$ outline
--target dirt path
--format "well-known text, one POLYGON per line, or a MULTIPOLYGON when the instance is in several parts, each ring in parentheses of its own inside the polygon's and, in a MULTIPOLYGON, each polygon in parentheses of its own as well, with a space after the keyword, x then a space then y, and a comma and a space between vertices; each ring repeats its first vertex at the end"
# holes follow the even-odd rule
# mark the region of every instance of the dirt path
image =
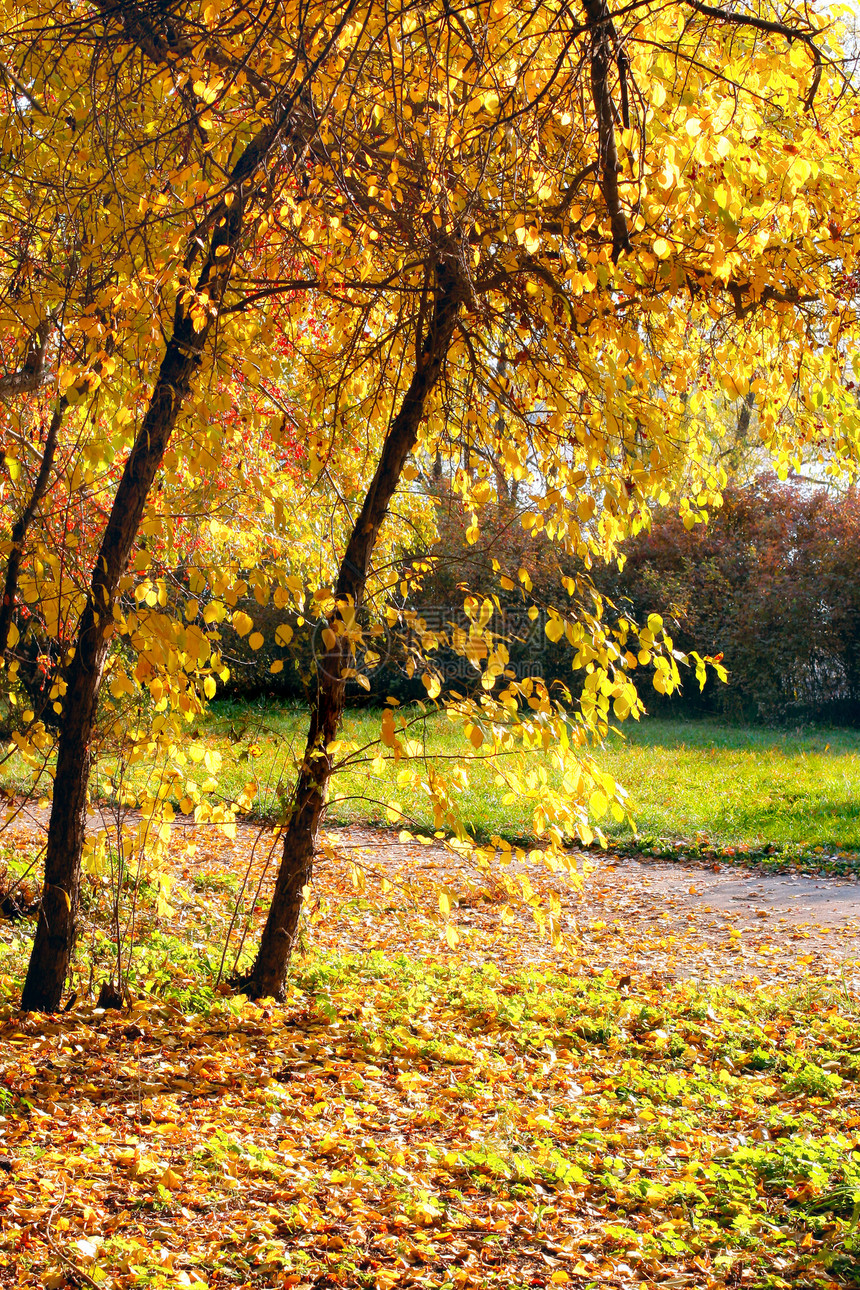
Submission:
MULTIPOLYGON (((739 868, 716 866, 710 870, 697 865, 648 859, 637 860, 608 853, 605 857, 590 851, 579 856, 585 879, 579 902, 581 910, 602 909, 604 917, 628 917, 632 911, 657 917, 689 911, 730 920, 740 928, 760 930, 760 919, 772 919, 781 930, 832 928, 846 933, 860 945, 860 880, 788 874, 766 876, 739 868)), ((346 828, 332 831, 331 836, 345 851, 357 848, 393 863, 399 855, 416 854, 437 865, 446 853, 434 847, 417 852, 385 830, 346 828)))
MULTIPOLYGON (((645 972, 674 978, 787 980, 797 982, 810 977, 840 979, 853 986, 860 986, 860 882, 823 876, 767 875, 726 866, 710 870, 699 865, 587 853, 578 856, 583 883, 577 888, 546 878, 562 899, 564 929, 596 972, 609 967, 623 975, 645 972)), ((468 885, 469 865, 459 866, 444 849, 403 844, 387 831, 352 828, 332 831, 331 838, 344 856, 358 856, 380 869, 419 873, 427 880, 440 882, 453 870, 468 885)), ((468 897, 455 909, 454 920, 462 933, 489 931, 492 913, 468 897)), ((534 882, 547 874, 537 865, 528 870, 534 882)))
POLYGON ((651 860, 622 859, 600 863, 594 878, 615 882, 618 901, 623 904, 639 888, 655 902, 666 899, 672 908, 682 906, 720 915, 728 914, 739 920, 738 925, 753 927, 757 919, 770 918, 785 927, 812 926, 854 930, 860 937, 860 883, 854 880, 819 876, 813 877, 791 874, 766 876, 732 867, 712 871, 677 863, 662 863, 651 860))
MULTIPOLYGON (((575 886, 537 864, 529 866, 529 880, 546 896, 553 893, 560 899, 565 936, 583 961, 599 972, 608 967, 622 975, 644 972, 674 978, 775 980, 801 982, 808 977, 829 978, 860 987, 860 881, 826 876, 768 875, 735 867, 640 859, 590 852, 577 855, 582 882, 575 886)), ((389 940, 407 953, 419 922, 432 939, 437 887, 446 885, 455 897, 451 918, 463 943, 459 951, 487 957, 498 952, 505 900, 471 865, 442 846, 400 841, 394 831, 351 826, 329 831, 329 854, 319 862, 317 886, 330 905, 329 926, 322 939, 334 947, 362 949, 361 916, 339 916, 337 908, 353 903, 353 864, 368 870, 368 897, 379 901, 379 877, 424 891, 411 905, 388 896, 381 904, 391 911, 389 940)), ((263 881, 260 911, 265 910, 265 890, 274 877, 279 847, 259 826, 238 825, 235 841, 228 843, 216 828, 176 817, 176 845, 194 829, 197 854, 191 868, 207 867, 239 873, 251 855, 256 874, 267 855, 271 857, 263 881)), ((46 828, 47 811, 26 805, 11 831, 32 837, 46 828)), ((527 913, 519 912, 523 953, 541 958, 527 913)), ((102 824, 95 817, 89 822, 94 832, 102 824)), ((557 957, 547 946, 547 962, 557 957)))

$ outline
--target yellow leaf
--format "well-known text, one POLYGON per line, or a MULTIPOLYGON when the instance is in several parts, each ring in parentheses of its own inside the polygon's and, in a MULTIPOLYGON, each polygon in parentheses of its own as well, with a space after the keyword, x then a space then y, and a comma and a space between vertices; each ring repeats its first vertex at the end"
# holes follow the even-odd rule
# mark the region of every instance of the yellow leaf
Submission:
POLYGON ((243 636, 247 635, 251 630, 253 626, 253 619, 248 615, 240 610, 233 613, 231 621, 234 629, 238 635, 243 636))
POLYGON ((792 174, 798 185, 803 185, 809 178, 812 172, 812 168, 808 160, 802 157, 797 157, 792 166, 792 174))
POLYGON ((422 677, 423 683, 427 691, 429 698, 434 699, 441 693, 441 684, 439 679, 435 674, 429 673, 425 673, 422 677))
POLYGON ((600 818, 605 814, 608 807, 608 800, 606 794, 601 790, 597 789, 591 793, 589 800, 589 805, 591 810, 595 817, 600 818))
POLYGON ((383 710, 381 721, 381 740, 384 745, 390 747, 394 745, 395 739, 395 729, 393 713, 389 707, 383 710))
POLYGON ((216 622, 221 622, 226 616, 226 610, 224 605, 219 601, 211 601, 205 607, 203 611, 203 618, 206 625, 216 622))
POLYGON ((132 694, 136 691, 134 685, 131 680, 125 673, 120 671, 112 677, 110 685, 110 691, 113 697, 118 698, 125 694, 132 694))
POLYGON ((248 643, 252 650, 258 650, 264 643, 264 635, 258 631, 252 633, 249 638, 248 643))

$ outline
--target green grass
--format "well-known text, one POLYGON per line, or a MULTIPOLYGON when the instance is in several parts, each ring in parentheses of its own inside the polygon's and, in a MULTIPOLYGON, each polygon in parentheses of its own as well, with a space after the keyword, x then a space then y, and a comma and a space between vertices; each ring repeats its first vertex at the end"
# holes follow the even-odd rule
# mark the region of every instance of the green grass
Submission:
POLYGON ((797 732, 722 725, 711 721, 669 721, 647 718, 637 727, 626 728, 627 739, 612 738, 602 758, 606 769, 625 784, 632 797, 639 834, 644 838, 669 840, 707 838, 713 845, 813 849, 833 852, 860 849, 860 732, 843 729, 819 729, 797 732))
MULTIPOLYGON (((860 732, 842 729, 812 729, 796 732, 724 725, 711 721, 646 719, 611 737, 597 759, 629 792, 637 827, 636 838, 626 824, 608 826, 614 842, 668 851, 680 842, 692 847, 813 854, 817 848, 829 855, 860 850, 860 732)), ((259 785, 253 811, 259 817, 276 817, 293 779, 293 759, 303 747, 306 713, 298 707, 217 702, 188 739, 221 754, 218 794, 232 800, 252 778, 259 785)), ((396 799, 419 828, 432 829, 432 821, 418 798, 397 781, 398 768, 387 762, 373 770, 370 752, 336 776, 329 823, 391 823, 386 803, 396 799)), ((509 792, 492 763, 476 758, 468 764, 469 783, 459 794, 462 818, 479 837, 498 833, 515 841, 531 836, 531 802, 523 800, 503 803, 509 792)), ((435 714, 412 732, 419 738, 424 731, 428 758, 456 759, 465 753, 460 729, 435 714)), ((379 734, 379 712, 349 710, 342 736, 359 744, 371 743, 379 734)), ((22 771, 14 758, 0 767, 0 786, 15 788, 22 771)), ((522 776, 527 767, 522 753, 506 757, 504 764, 522 776)), ((110 765, 101 765, 98 791, 108 795, 110 765)), ((208 776, 203 767, 190 767, 201 785, 208 776)), ((145 771, 137 770, 138 785, 145 771)))
MULTIPOLYGON (((800 733, 722 725, 715 722, 646 718, 640 724, 628 723, 623 736, 613 735, 598 758, 605 769, 628 788, 640 838, 648 842, 707 841, 716 847, 783 848, 836 851, 860 849, 860 731, 819 729, 800 733)), ((249 761, 236 762, 235 751, 256 743, 263 755, 250 760, 261 783, 284 754, 284 742, 301 738, 305 714, 295 710, 214 704, 203 735, 217 744, 226 764, 233 754, 235 788, 243 782, 249 761)), ((528 837, 532 828, 529 802, 502 803, 508 788, 497 784, 493 766, 476 760, 469 765, 470 785, 460 794, 463 817, 483 837, 497 831, 509 837, 528 837)), ((336 823, 386 822, 385 802, 392 796, 402 799, 392 770, 379 780, 362 765, 343 774, 335 792, 347 800, 334 803, 329 818, 336 823)), ((458 729, 437 717, 426 723, 429 753, 453 756, 464 751, 458 729)), ((343 735, 360 742, 370 742, 378 732, 377 712, 348 712, 343 735)), ((628 826, 611 826, 610 834, 619 840, 633 840, 628 826)), ((415 811, 422 826, 430 826, 414 802, 401 800, 406 811, 415 811)), ((272 808, 273 795, 259 803, 264 811, 272 808)), ((523 770, 523 759, 518 755, 508 760, 523 770)))
MULTIPOLYGON (((626 786, 632 799, 639 836, 647 841, 708 839, 715 846, 822 848, 835 851, 860 849, 860 731, 822 730, 798 733, 721 725, 711 721, 667 721, 648 717, 638 725, 628 722, 623 736, 613 736, 599 757, 605 769, 626 786)), ((249 764, 264 787, 259 806, 263 813, 274 808, 273 786, 289 745, 298 744, 304 733, 304 712, 294 709, 220 704, 214 707, 201 733, 220 750, 226 768, 225 782, 236 792, 246 780, 249 764), (242 757, 252 745, 260 749, 260 757, 242 757)), ((502 804, 508 788, 496 782, 496 771, 490 763, 476 759, 469 766, 470 784, 461 794, 462 813, 470 828, 485 836, 497 831, 510 837, 527 837, 531 831, 531 805, 524 801, 502 804)), ((334 823, 386 822, 385 802, 393 796, 426 827, 429 819, 398 790, 393 767, 379 779, 360 764, 340 775, 330 818, 334 823)), ((427 722, 427 750, 432 754, 455 757, 464 751, 459 730, 436 717, 427 722)), ((353 710, 346 715, 344 737, 368 743, 379 733, 379 713, 353 710)), ((633 836, 625 825, 610 830, 619 841, 633 836)), ((518 754, 509 760, 521 771, 524 759, 518 754)))

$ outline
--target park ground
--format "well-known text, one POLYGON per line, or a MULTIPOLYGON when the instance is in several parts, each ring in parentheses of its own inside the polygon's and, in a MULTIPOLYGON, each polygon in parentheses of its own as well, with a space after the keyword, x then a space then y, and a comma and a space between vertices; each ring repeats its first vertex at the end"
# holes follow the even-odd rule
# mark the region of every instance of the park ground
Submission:
MULTIPOLYGON (((109 886, 104 878, 87 883, 87 925, 76 959, 77 1002, 58 1017, 20 1016, 15 1006, 33 923, 26 919, 0 924, 0 1285, 146 1287, 501 1287, 860 1286, 860 884, 855 880, 860 739, 850 732, 767 733, 655 722, 626 746, 607 751, 638 805, 639 838, 618 831, 607 851, 579 852, 577 882, 547 871, 536 854, 521 859, 536 894, 561 900, 565 947, 552 947, 524 909, 511 909, 501 887, 462 856, 382 830, 372 805, 335 807, 284 1006, 255 1005, 231 993, 224 980, 258 933, 277 844, 263 818, 240 826, 234 836, 179 820, 172 836, 165 877, 139 887, 130 982, 133 1003, 122 1012, 96 1009, 93 999, 113 955, 109 886), (440 913, 439 886, 456 893, 449 915, 440 913)), ((195 737, 232 755, 243 774, 270 756, 297 713, 226 709, 195 737)), ((4 836, 11 870, 41 847, 45 814, 21 812, 4 836)), ((512 837, 525 835, 527 825, 488 781, 474 808, 512 837)))

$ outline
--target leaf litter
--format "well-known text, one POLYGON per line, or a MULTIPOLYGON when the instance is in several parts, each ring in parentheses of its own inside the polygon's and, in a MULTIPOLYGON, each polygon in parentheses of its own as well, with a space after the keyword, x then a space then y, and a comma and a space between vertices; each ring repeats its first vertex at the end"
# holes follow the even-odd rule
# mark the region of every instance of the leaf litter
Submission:
MULTIPOLYGON (((239 828, 233 840, 214 830, 177 830, 169 908, 160 889, 142 893, 129 981, 134 1006, 117 1012, 93 1007, 94 986, 113 961, 107 890, 92 879, 75 967, 78 1002, 69 1012, 48 1018, 15 1011, 32 925, 2 923, 0 1054, 0 1286, 202 1287, 536 1287, 857 1285, 860 1262, 860 1052, 854 930, 722 917, 603 864, 575 890, 534 863, 522 865, 535 899, 559 901, 568 948, 554 949, 492 879, 442 848, 357 828, 330 836, 310 900, 285 1005, 256 1005, 232 996, 217 974, 223 957, 228 972, 247 918, 249 945, 266 905, 265 847, 256 830, 239 828), (233 915, 251 852, 254 856, 238 919, 233 915)), ((18 851, 41 844, 32 826, 21 826, 18 851)))

